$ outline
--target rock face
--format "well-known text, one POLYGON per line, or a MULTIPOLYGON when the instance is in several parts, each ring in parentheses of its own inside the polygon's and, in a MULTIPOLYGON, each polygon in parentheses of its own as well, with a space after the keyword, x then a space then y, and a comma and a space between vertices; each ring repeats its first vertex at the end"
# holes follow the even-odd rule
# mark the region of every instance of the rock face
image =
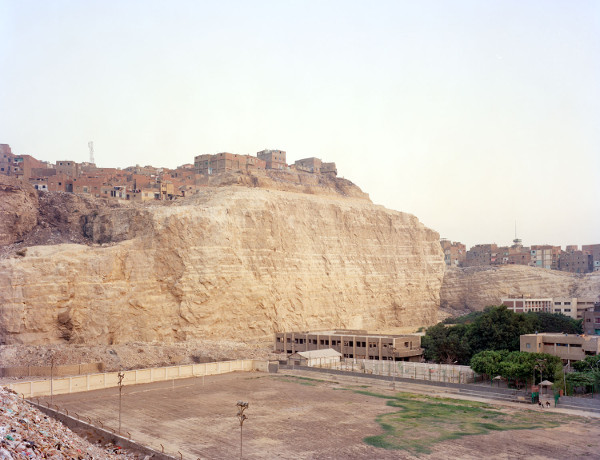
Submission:
POLYGON ((34 228, 37 223, 38 213, 38 199, 36 190, 29 184, 8 176, 0 175, 0 218, 0 245, 7 245, 21 240, 34 228))
POLYGON ((0 259, 0 341, 4 343, 120 343, 130 341, 179 341, 201 338, 254 338, 282 330, 343 327, 373 329, 394 326, 426 325, 435 323, 444 268, 438 234, 422 225, 414 216, 375 206, 367 199, 302 193, 235 186, 208 189, 194 198, 167 206, 163 205, 100 210, 85 217, 82 230, 93 245, 69 244, 29 247, 26 256, 0 259))
POLYGON ((484 267, 450 268, 446 270, 440 296, 440 305, 443 310, 453 315, 457 315, 479 310, 491 305, 500 305, 502 297, 507 297, 514 294, 519 295, 530 295, 534 297, 568 297, 591 298, 599 299, 600 293, 600 272, 581 275, 526 266, 510 265, 511 266, 494 267, 490 266, 484 267))

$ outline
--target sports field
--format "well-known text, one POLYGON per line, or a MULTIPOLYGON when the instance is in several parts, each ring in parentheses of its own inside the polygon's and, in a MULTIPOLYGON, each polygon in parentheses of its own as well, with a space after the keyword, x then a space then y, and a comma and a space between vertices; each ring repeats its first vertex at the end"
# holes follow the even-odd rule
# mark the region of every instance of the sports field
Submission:
MULTIPOLYGON (((395 393, 388 385, 367 380, 307 375, 297 370, 278 374, 252 373, 235 373, 199 378, 123 387, 122 433, 129 432, 134 440, 160 450, 164 447, 166 453, 187 459, 240 458, 240 429, 236 414, 236 401, 242 400, 250 403, 243 429, 243 457, 250 459, 278 458, 285 459, 311 459, 486 458, 599 458, 600 421, 536 410, 532 406, 506 407, 476 402, 446 399, 406 392, 399 384, 395 393)), ((118 426, 118 389, 112 389, 54 397, 55 404, 113 428, 118 426)))

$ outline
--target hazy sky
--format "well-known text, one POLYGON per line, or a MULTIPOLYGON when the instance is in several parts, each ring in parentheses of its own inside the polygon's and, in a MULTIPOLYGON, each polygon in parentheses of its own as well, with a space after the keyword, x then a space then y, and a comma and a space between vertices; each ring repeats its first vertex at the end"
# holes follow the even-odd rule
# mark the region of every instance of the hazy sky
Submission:
POLYGON ((600 1, 296 1, 49 1, 0 0, 0 143, 9 143, 15 152, 54 162, 59 159, 88 160, 87 141, 94 140, 97 165, 106 167, 139 164, 173 167, 192 162, 195 155, 216 152, 251 153, 270 147, 287 151, 289 163, 311 155, 337 163, 339 175, 356 182, 377 204, 412 213, 442 236, 469 244, 489 242, 508 245, 514 236, 514 221, 525 244, 600 244, 600 1))

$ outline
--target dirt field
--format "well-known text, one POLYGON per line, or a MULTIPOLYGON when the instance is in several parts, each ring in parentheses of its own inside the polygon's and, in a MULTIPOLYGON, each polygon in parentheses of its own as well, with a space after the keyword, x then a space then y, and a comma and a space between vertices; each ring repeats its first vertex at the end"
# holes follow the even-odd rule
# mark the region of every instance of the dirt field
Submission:
MULTIPOLYGON (((480 458, 529 459, 599 458, 600 421, 544 411, 529 410, 529 406, 510 408, 467 401, 439 399, 418 395, 390 391, 389 385, 376 384, 365 379, 328 382, 317 376, 305 377, 300 373, 292 371, 278 374, 238 373, 175 381, 175 387, 169 382, 124 387, 123 396, 122 432, 130 432, 133 439, 160 451, 163 443, 166 452, 188 459, 225 459, 239 457, 240 433, 235 404, 239 400, 249 401, 248 418, 243 427, 243 458, 319 459, 480 458)), ((118 389, 54 396, 54 404, 113 427, 118 425, 118 389)))

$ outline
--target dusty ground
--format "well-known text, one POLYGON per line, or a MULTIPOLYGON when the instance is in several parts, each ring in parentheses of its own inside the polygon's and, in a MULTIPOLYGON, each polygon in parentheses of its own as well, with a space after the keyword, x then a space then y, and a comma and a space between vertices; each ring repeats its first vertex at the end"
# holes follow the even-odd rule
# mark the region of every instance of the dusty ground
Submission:
MULTIPOLYGON (((529 459, 598 458, 598 440, 600 436, 600 421, 549 412, 540 413, 521 407, 485 406, 484 413, 495 412, 505 423, 515 421, 527 428, 540 426, 544 428, 498 431, 491 428, 478 430, 483 433, 423 444, 422 439, 434 439, 453 422, 452 418, 445 417, 445 426, 437 426, 436 420, 425 427, 410 418, 403 420, 400 414, 398 423, 408 424, 395 440, 401 443, 415 439, 426 448, 419 453, 413 449, 389 450, 364 443, 364 438, 388 434, 376 419, 402 409, 387 404, 394 396, 388 386, 361 379, 347 379, 343 382, 304 378, 300 372, 287 371, 280 374, 238 373, 177 381, 160 383, 125 387, 123 399, 123 430, 130 432, 134 440, 160 450, 162 444, 167 452, 186 458, 233 458, 239 455, 240 428, 236 418, 236 400, 249 401, 248 418, 244 425, 244 458, 321 459, 349 459, 476 458, 529 459)), ((118 423, 118 390, 109 390, 53 397, 54 403, 113 427, 118 423)), ((470 406, 478 403, 465 403, 465 414, 470 406)))

